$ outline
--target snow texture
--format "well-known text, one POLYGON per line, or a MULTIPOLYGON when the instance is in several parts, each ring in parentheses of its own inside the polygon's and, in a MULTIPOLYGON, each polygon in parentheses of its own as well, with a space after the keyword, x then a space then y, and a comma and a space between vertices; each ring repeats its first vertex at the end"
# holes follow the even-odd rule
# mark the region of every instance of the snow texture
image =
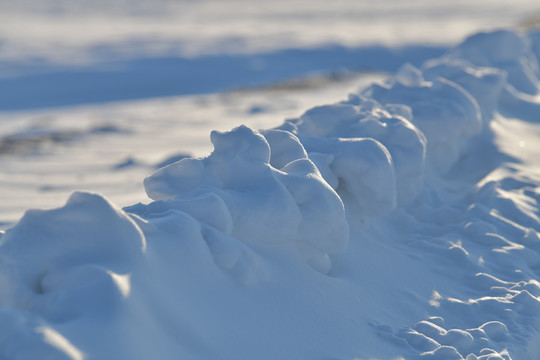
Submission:
MULTIPOLYGON (((30 210, 0 237, 0 359, 113 359, 304 358, 403 357, 430 360, 536 359, 539 347, 540 284, 539 280, 540 220, 538 208, 540 176, 527 168, 532 161, 507 143, 495 141, 496 130, 513 118, 525 120, 538 115, 539 106, 532 97, 538 93, 538 32, 525 35, 506 30, 473 35, 444 55, 417 68, 407 63, 387 81, 371 85, 339 103, 315 107, 273 129, 257 131, 242 125, 228 132, 211 132, 213 152, 205 158, 185 157, 156 171, 143 181, 151 202, 121 209, 100 195, 81 192, 74 193, 63 208, 48 211, 30 210), (445 294, 443 282, 454 283, 445 294)), ((523 130, 532 123, 521 122, 523 130)))

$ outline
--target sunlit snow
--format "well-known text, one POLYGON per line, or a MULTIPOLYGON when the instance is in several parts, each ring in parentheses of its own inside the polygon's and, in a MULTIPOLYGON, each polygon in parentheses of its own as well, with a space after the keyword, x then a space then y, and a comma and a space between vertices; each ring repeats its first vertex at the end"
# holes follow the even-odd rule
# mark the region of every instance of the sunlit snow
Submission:
POLYGON ((111 1, 77 2, 48 0, 0 2, 0 229, 0 328, 0 359, 308 359, 537 360, 540 356, 540 98, 540 31, 532 29, 540 6, 531 1, 426 2, 224 1, 111 1))

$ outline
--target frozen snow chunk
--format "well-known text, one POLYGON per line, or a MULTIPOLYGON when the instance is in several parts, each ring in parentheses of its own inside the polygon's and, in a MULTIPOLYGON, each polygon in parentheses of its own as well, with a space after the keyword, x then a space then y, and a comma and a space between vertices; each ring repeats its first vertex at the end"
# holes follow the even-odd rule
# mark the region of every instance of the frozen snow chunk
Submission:
POLYGON ((411 64, 410 63, 406 63, 400 67, 394 76, 394 80, 399 83, 405 86, 411 87, 416 86, 420 86, 424 82, 424 78, 422 72, 411 64))
POLYGON ((309 154, 309 158, 313 163, 323 178, 328 184, 333 189, 337 189, 339 184, 339 180, 332 170, 330 166, 333 160, 334 160, 334 156, 330 154, 323 154, 313 152, 309 154))
POLYGON ((335 175, 339 180, 337 191, 341 196, 351 200, 351 205, 359 211, 364 216, 384 216, 396 208, 397 204, 395 175, 391 157, 386 148, 376 140, 370 139, 352 138, 354 139, 310 137, 302 139, 308 154, 312 152, 330 154, 334 157, 330 167, 335 175))
POLYGON ((223 132, 213 131, 211 134, 211 140, 215 150, 207 157, 203 159, 205 169, 210 172, 221 180, 224 188, 234 188, 240 186, 244 186, 248 187, 252 185, 257 186, 257 179, 252 177, 260 175, 266 177, 265 169, 269 169, 270 153, 270 146, 264 137, 259 133, 243 125, 228 132, 223 132))
POLYGON ((72 343, 56 330, 30 317, 28 313, 10 309, 0 308, 0 359, 29 359, 52 360, 83 360, 85 357, 83 353, 72 344, 72 343))
POLYGON ((386 149, 377 141, 369 139, 362 140, 342 139, 338 150, 332 163, 332 168, 338 178, 342 181, 338 189, 350 194, 366 216, 384 216, 396 208, 397 204, 396 184, 394 170, 391 158, 386 149))
POLYGON ((132 214, 133 217, 152 241, 147 257, 149 264, 164 263, 167 267, 172 266, 179 269, 184 268, 184 262, 195 264, 200 267, 200 271, 204 272, 211 268, 215 263, 208 245, 204 238, 202 233, 204 225, 188 214, 177 210, 169 210, 162 213, 151 213, 146 217, 132 214))
POLYGON ((489 357, 493 356, 497 360, 502 357, 500 357, 499 353, 496 351, 490 348, 485 348, 480 351, 480 355, 489 359, 489 357))
POLYGON ((505 71, 508 75, 508 83, 518 90, 530 94, 536 94, 538 90, 538 81, 539 68, 538 61, 531 48, 530 40, 526 37, 509 30, 498 30, 491 32, 484 32, 478 33, 469 37, 461 44, 449 51, 446 57, 454 59, 461 59, 477 66, 498 68, 505 71))
POLYGON ((55 268, 65 269, 86 264, 99 264, 119 273, 127 272, 141 259, 146 249, 146 240, 141 230, 128 215, 100 195, 80 192, 72 194, 64 207, 52 210, 29 210, 16 226, 6 231, 0 251, 9 263, 13 262, 17 268, 16 274, 24 284, 35 291, 43 275, 55 268))
POLYGON ((325 252, 336 253, 343 251, 348 241, 348 223, 346 219, 344 206, 339 196, 324 180, 312 162, 307 159, 300 159, 290 163, 282 169, 287 175, 281 179, 294 198, 300 210, 302 221, 299 226, 297 238, 312 245, 325 252))
POLYGON ((260 277, 260 271, 259 264, 253 252, 246 246, 237 240, 211 227, 203 226, 202 231, 203 236, 217 265, 224 270, 230 273, 240 282, 246 285, 254 284, 260 277))
POLYGON ((270 164, 276 169, 280 169, 292 161, 299 159, 307 159, 308 156, 304 148, 297 137, 290 132, 281 130, 266 130, 261 132, 268 142, 271 150, 270 164))
POLYGON ((220 195, 224 200, 228 207, 234 220, 232 235, 246 242, 271 243, 279 243, 291 241, 295 236, 301 221, 301 215, 295 200, 283 184, 275 178, 269 168, 266 176, 259 175, 250 177, 255 181, 249 186, 223 190, 220 195))
POLYGON ((412 86, 406 86, 394 80, 380 84, 374 84, 366 89, 362 94, 376 100, 383 104, 405 104, 411 108, 413 116, 413 124, 419 127, 430 142, 442 142, 449 137, 466 136, 474 135, 481 129, 481 122, 476 101, 465 91, 454 83, 444 79, 436 79, 432 81, 424 81, 412 86))
POLYGON ((522 243, 526 246, 530 248, 536 248, 540 247, 540 237, 538 232, 534 229, 529 227, 525 231, 524 235, 523 236, 522 243))
POLYGON ((426 321, 428 321, 433 324, 440 327, 443 327, 444 323, 444 318, 443 318, 439 316, 429 316, 426 321))
POLYGON ((501 322, 497 321, 492 321, 484 324, 479 328, 484 331, 489 338, 495 341, 504 341, 508 339, 510 335, 506 325, 501 322))
POLYGON ((537 297, 535 298, 539 298, 540 296, 540 282, 539 282, 535 280, 531 280, 526 283, 522 285, 523 290, 525 290, 532 294, 531 295, 537 297))
MULTIPOLYGON (((426 140, 422 132, 409 121, 412 117, 409 106, 396 104, 381 105, 374 100, 363 96, 351 95, 348 100, 340 103, 312 108, 303 114, 300 118, 288 120, 278 128, 292 132, 298 136, 303 145, 308 147, 309 138, 369 138, 377 140, 386 148, 392 157, 395 171, 398 202, 401 206, 409 203, 417 196, 423 186, 426 140)), ((329 163, 336 159, 321 158, 322 154, 332 155, 331 152, 318 152, 308 148, 310 159, 315 163, 326 180, 333 188, 337 188, 336 179, 328 171, 329 163)))
POLYGON ((351 94, 347 103, 356 108, 359 115, 355 121, 342 124, 341 128, 336 128, 331 136, 344 138, 365 137, 372 138, 382 143, 391 155, 395 170, 398 205, 406 205, 416 198, 423 187, 426 141, 424 134, 407 119, 412 118, 409 107, 402 105, 390 104, 383 106, 371 99, 351 94))
MULTIPOLYGON (((170 210, 181 211, 189 214, 205 224, 248 244, 275 243, 295 243, 297 248, 306 261, 325 273, 329 268, 329 253, 336 253, 344 249, 348 240, 348 227, 343 203, 333 188, 328 185, 315 165, 309 160, 306 150, 294 134, 281 130, 266 130, 263 135, 246 127, 242 126, 225 133, 213 133, 212 140, 216 149, 207 157, 193 162, 197 171, 192 171, 182 164, 192 159, 185 159, 158 172, 148 178, 145 184, 149 193, 154 192, 172 197, 146 205, 138 205, 125 209, 143 217, 157 216, 170 210), (215 179, 214 184, 205 183, 204 179, 215 179), (203 180, 201 186, 197 186, 198 178, 203 180)), ((342 145, 343 151, 339 160, 333 152, 321 153, 318 157, 321 163, 327 163, 326 172, 335 176, 332 182, 338 187, 338 177, 334 175, 336 165, 338 170, 347 166, 344 162, 348 149, 373 153, 372 146, 356 144, 352 146, 342 145)), ((385 165, 391 170, 391 162, 379 143, 375 146, 385 165)), ((362 154, 363 164, 378 160, 375 155, 362 154)), ((217 257, 216 262, 226 267, 228 255, 217 257)), ((363 170, 377 174, 377 168, 356 169, 352 172, 363 170)), ((342 175, 347 179, 355 175, 342 175)), ((387 174, 378 174, 383 177, 387 180, 387 174)))
POLYGON ((517 311, 526 315, 532 315, 537 316, 540 312, 540 299, 534 296, 526 290, 522 290, 510 298, 517 306, 516 307, 517 311))
POLYGON ((421 353, 420 355, 422 359, 431 360, 462 360, 464 359, 460 353, 454 347, 448 346, 440 346, 440 347, 432 351, 421 353))
POLYGON ((154 239, 163 237, 174 240, 182 239, 183 240, 188 239, 192 240, 197 239, 202 240, 201 231, 201 223, 186 213, 173 209, 169 209, 159 212, 145 211, 147 210, 144 205, 139 204, 127 209, 134 220, 148 237, 154 239))
POLYGON ((433 323, 429 321, 424 320, 419 322, 415 325, 415 330, 429 337, 434 339, 438 339, 445 335, 446 334, 446 330, 440 326, 433 323))
POLYGON ((419 351, 425 352, 432 351, 436 349, 441 346, 438 342, 414 330, 409 329, 398 334, 401 337, 406 340, 409 345, 415 349, 419 351))
POLYGON ((269 163, 270 157, 270 149, 268 143, 263 135, 251 129, 244 125, 242 125, 230 131, 226 132, 212 131, 210 135, 211 137, 211 141, 214 147, 213 156, 219 159, 231 159, 235 157, 240 157, 244 159, 269 163))
POLYGON ((259 188, 264 184, 259 183, 259 180, 263 182, 271 178, 270 153, 270 148, 269 144, 261 134, 244 126, 240 126, 228 132, 223 133, 214 131, 211 135, 212 142, 214 146, 214 151, 207 157, 202 160, 205 171, 210 173, 217 177, 221 181, 223 189, 251 188, 259 188))
POLYGON ((451 346, 457 349, 462 353, 468 353, 474 349, 475 341, 474 337, 468 332, 463 330, 457 329, 452 329, 447 331, 443 338, 440 340, 441 344, 451 346))
POLYGON ((166 200, 171 199, 181 194, 202 186, 222 187, 221 179, 206 170, 203 161, 200 159, 186 158, 160 169, 150 176, 144 179, 144 185, 147 195, 154 200, 166 200))
POLYGON ((403 117, 394 115, 387 113, 379 113, 376 120, 370 117, 368 117, 359 122, 357 131, 382 143, 391 155, 395 171, 398 202, 401 206, 409 203, 417 197, 423 188, 426 145, 426 140, 423 133, 403 117), (375 121, 383 125, 381 131, 377 134, 369 129, 375 121))
POLYGON ((315 107, 305 112, 301 117, 301 122, 297 123, 299 133, 306 136, 320 136, 324 137, 333 136, 337 128, 342 126, 347 123, 358 119, 359 115, 356 109, 352 106, 345 104, 335 104, 331 105, 324 105, 315 107))
POLYGON ((261 134, 244 126, 240 126, 227 133, 212 132, 212 141, 215 149, 208 157, 199 160, 185 159, 160 170, 145 180, 145 188, 152 198, 163 198, 163 193, 168 198, 188 199, 206 192, 215 193, 225 204, 233 220, 231 234, 235 237, 247 242, 289 242, 295 235, 300 222, 300 215, 297 205, 288 190, 276 177, 277 171, 270 164, 270 145, 261 134), (161 196, 151 196, 156 193, 161 196))
POLYGON ((412 123, 420 129, 427 138, 427 156, 433 167, 444 173, 460 156, 468 139, 482 130, 482 122, 478 105, 474 98, 459 86, 449 80, 438 78, 431 82, 425 81, 413 86, 406 86, 395 80, 380 84, 374 84, 363 91, 362 95, 371 97, 382 104, 404 104, 410 106, 413 116, 412 123))
POLYGON ((449 59, 444 57, 427 61, 423 66, 422 71, 426 80, 433 81, 440 77, 447 79, 459 85, 471 95, 477 102, 480 108, 482 115, 484 129, 488 128, 487 124, 491 119, 496 108, 499 98, 506 83, 506 73, 500 69, 474 66, 463 60, 457 59, 449 59))
POLYGON ((329 259, 326 253, 337 253, 344 250, 348 242, 349 236, 349 227, 346 219, 344 206, 339 196, 324 180, 314 164, 309 159, 299 159, 290 163, 282 169, 285 174, 281 179, 296 201, 301 215, 301 220, 296 237, 297 247, 307 263, 325 274, 329 269, 329 259))
MULTIPOLYGON (((415 126, 411 122, 413 118, 412 111, 410 107, 406 105, 402 104, 385 104, 384 109, 390 114, 394 116, 399 116, 407 120, 409 127, 413 127, 418 134, 420 138, 419 140, 425 142, 425 137, 423 133, 415 126)), ((352 98, 363 99, 361 100, 366 103, 367 99, 355 94, 350 96, 349 102, 352 98)), ((375 100, 370 100, 373 101, 375 100)))
POLYGON ((178 210, 170 209, 161 212, 146 212, 140 211, 141 215, 133 215, 147 234, 151 237, 155 248, 161 248, 161 252, 166 251, 168 255, 180 261, 184 257, 188 257, 196 263, 203 272, 204 265, 211 262, 241 283, 247 285, 255 283, 260 277, 260 268, 255 253, 239 240, 228 235, 214 227, 201 223, 191 216, 178 210))
POLYGON ((233 221, 232 216, 227 206, 221 197, 208 189, 204 191, 194 191, 171 200, 163 200, 155 201, 147 205, 139 204, 125 208, 124 210, 130 213, 134 213, 143 217, 150 217, 154 214, 159 214, 164 213, 170 210, 176 210, 184 212, 190 215, 199 221, 215 228, 225 233, 230 234, 233 228, 233 221))
POLYGON ((108 316, 115 311, 130 294, 130 274, 122 274, 116 273, 104 267, 93 264, 86 264, 72 267, 69 270, 54 268, 47 272, 40 282, 41 297, 36 300, 35 310, 51 321, 67 321, 80 316, 90 316, 95 319, 108 316))

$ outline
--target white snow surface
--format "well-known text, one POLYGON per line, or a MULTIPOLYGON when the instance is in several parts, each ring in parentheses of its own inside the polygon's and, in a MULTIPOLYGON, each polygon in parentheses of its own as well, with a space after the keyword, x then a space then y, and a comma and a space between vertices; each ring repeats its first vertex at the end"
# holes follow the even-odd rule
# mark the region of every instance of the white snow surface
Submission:
MULTIPOLYGON (((0 359, 322 359, 535 360, 540 355, 540 176, 539 82, 540 32, 518 33, 507 29, 474 34, 439 58, 428 60, 419 69, 408 63, 388 79, 357 90, 344 101, 315 107, 278 125, 259 130, 243 125, 228 131, 213 131, 210 136, 213 152, 203 157, 182 156, 146 177, 143 184, 150 200, 122 208, 99 193, 75 191, 63 206, 52 210, 30 210, 0 236, 0 359)), ((118 168, 138 166, 132 159, 118 168)), ((97 133, 118 130, 98 127, 97 133)))
POLYGON ((0 1, 0 230, 0 275, 0 359, 224 359, 535 360, 540 358, 540 164, 539 85, 540 31, 494 30, 537 22, 540 5, 534 0, 374 1, 129 0, 87 1, 45 0, 0 1), (453 44, 481 27, 486 30, 453 44))
POLYGON ((417 0, 402 1, 396 0, 358 1, 336 0, 330 4, 324 0, 229 0, 225 1, 217 0, 96 0, 92 1, 46 0, 35 1, 31 0, 1 0, 0 5, 0 60, 28 60, 41 58, 66 64, 85 63, 117 56, 130 58, 142 52, 155 56, 168 55, 196 56, 227 53, 258 53, 289 48, 304 48, 317 47, 323 44, 338 44, 350 47, 365 45, 404 45, 413 43, 452 44, 479 28, 509 27, 528 20, 540 11, 540 4, 532 0, 478 0, 473 2, 466 0, 441 1, 417 0))

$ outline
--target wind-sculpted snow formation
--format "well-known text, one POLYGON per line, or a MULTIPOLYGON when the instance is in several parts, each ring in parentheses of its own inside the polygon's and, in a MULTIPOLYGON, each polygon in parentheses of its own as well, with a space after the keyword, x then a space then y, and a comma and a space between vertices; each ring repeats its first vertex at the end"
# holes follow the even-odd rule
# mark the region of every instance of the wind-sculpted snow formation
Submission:
POLYGON ((518 118, 531 124, 531 118, 540 116, 540 107, 532 98, 538 91, 540 33, 518 34, 509 30, 473 35, 443 57, 426 62, 420 69, 406 64, 386 82, 373 85, 339 103, 315 107, 273 129, 257 131, 241 126, 225 133, 211 132, 214 151, 204 159, 185 158, 161 169, 143 181, 151 202, 120 209, 99 195, 75 192, 63 208, 47 211, 31 210, 0 238, 0 359, 201 359, 218 358, 251 359, 378 358, 495 360, 535 359, 540 351, 540 216, 538 208, 540 176, 526 169, 529 160, 506 153, 490 124, 499 119, 518 118))

